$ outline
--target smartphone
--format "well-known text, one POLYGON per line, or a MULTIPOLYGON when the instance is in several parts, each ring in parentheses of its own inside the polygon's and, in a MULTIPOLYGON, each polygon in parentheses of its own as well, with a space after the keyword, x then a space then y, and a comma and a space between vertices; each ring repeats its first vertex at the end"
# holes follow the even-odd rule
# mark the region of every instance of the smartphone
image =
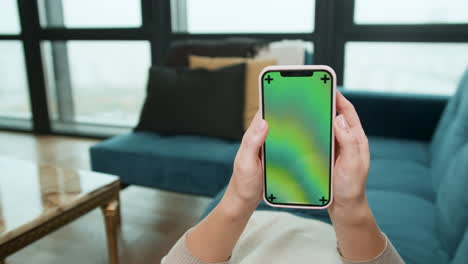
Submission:
POLYGON ((264 69, 259 77, 260 99, 260 104, 262 115, 269 125, 269 131, 261 152, 264 175, 264 200, 269 206, 311 209, 325 209, 332 203, 332 181, 334 158, 334 143, 333 122, 335 115, 335 101, 336 75, 331 67, 318 65, 305 65, 303 66, 270 66, 264 69))

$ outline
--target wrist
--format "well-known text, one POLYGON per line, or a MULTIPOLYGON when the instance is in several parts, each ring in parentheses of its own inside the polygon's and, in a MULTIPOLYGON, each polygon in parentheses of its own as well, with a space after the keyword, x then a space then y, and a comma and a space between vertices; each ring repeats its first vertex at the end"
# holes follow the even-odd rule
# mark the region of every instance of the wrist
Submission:
POLYGON ((364 225, 370 221, 374 219, 372 212, 369 206, 366 198, 364 198, 350 202, 345 205, 337 204, 333 204, 329 208, 329 214, 332 221, 334 225, 342 225, 355 226, 364 225))
POLYGON ((351 261, 367 261, 376 257, 384 251, 386 245, 386 241, 377 224, 370 208, 366 202, 341 210, 336 210, 342 208, 334 208, 330 210, 330 215, 337 238, 338 249, 342 257, 351 261))
POLYGON ((243 220, 250 217, 255 210, 258 205, 258 202, 247 199, 243 199, 242 197, 239 197, 229 189, 229 186, 217 207, 217 209, 223 216, 232 221, 243 220))

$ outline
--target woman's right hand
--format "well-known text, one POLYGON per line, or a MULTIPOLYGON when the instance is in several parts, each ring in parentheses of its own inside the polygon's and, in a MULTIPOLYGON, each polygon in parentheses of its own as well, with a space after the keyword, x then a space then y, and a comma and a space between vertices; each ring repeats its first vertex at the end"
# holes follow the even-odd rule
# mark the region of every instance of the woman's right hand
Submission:
POLYGON ((365 192, 367 177, 370 164, 370 158, 368 140, 362 127, 361 123, 353 105, 338 91, 336 91, 336 108, 339 115, 335 118, 334 129, 336 142, 335 151, 335 159, 333 179, 333 202, 329 208, 330 215, 334 216, 336 220, 345 221, 353 221, 355 214, 352 212, 358 207, 366 206, 367 204, 365 192))
POLYGON ((339 249, 344 258, 355 261, 363 261, 371 259, 379 255, 386 248, 386 240, 377 225, 367 201, 365 190, 370 161, 368 141, 354 106, 338 91, 336 91, 336 108, 339 115, 335 118, 334 129, 336 141, 335 152, 335 160, 333 180, 333 202, 328 209, 337 236, 339 249))

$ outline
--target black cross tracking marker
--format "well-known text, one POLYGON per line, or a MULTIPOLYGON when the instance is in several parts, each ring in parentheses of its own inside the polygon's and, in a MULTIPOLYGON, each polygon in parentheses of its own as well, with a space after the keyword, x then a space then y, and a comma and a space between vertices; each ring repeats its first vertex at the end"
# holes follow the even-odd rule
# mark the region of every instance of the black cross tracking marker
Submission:
POLYGON ((277 198, 272 194, 269 194, 271 195, 267 197, 270 202, 275 202, 273 201, 277 198))
POLYGON ((322 205, 326 204, 324 203, 328 201, 329 200, 325 199, 325 198, 323 195, 322 198, 318 201, 322 202, 322 205))
POLYGON ((270 84, 270 82, 274 80, 274 79, 270 77, 270 76, 269 74, 265 80, 269 83, 268 84, 270 84))
POLYGON ((319 80, 322 80, 324 83, 325 85, 329 79, 330 81, 330 79, 325 73, 324 76, 319 80))

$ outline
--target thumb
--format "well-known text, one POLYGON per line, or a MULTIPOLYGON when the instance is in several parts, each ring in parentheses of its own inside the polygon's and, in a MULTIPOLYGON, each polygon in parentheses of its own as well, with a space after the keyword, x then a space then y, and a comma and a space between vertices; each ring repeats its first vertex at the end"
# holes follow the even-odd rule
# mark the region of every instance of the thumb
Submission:
POLYGON ((335 136, 338 143, 338 153, 345 159, 352 159, 359 154, 359 143, 349 126, 344 115, 340 114, 335 118, 334 126, 335 136))
POLYGON ((246 158, 258 158, 259 152, 266 139, 268 128, 267 122, 261 117, 260 112, 257 112, 251 124, 245 133, 243 137, 242 142, 240 148, 242 155, 246 158))

